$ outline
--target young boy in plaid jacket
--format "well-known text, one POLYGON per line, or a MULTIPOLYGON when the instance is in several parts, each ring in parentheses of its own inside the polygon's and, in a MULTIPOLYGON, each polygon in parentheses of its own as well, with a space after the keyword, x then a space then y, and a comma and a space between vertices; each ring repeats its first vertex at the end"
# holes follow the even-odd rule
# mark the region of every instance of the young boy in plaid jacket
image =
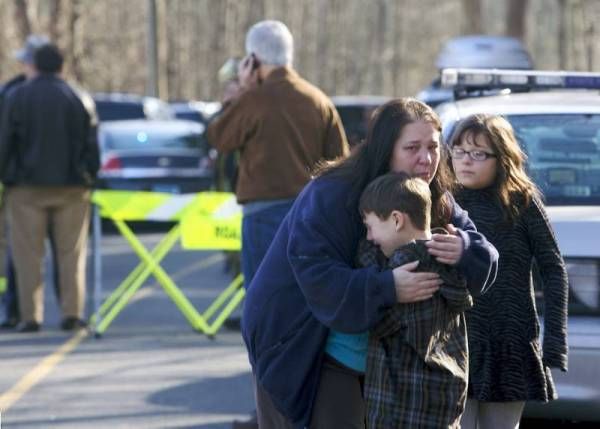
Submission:
POLYGON ((367 230, 367 239, 361 242, 357 256, 358 264, 364 266, 376 264, 382 269, 390 269, 417 260, 419 264, 416 271, 437 272, 444 283, 433 297, 424 301, 408 304, 397 304, 388 310, 381 321, 370 331, 364 389, 366 404, 367 428, 459 428, 460 418, 463 412, 467 394, 468 356, 464 311, 472 306, 472 298, 468 291, 465 280, 454 267, 440 263, 428 252, 425 242, 430 239, 431 195, 427 182, 401 173, 390 173, 375 179, 363 192, 359 205, 367 230))

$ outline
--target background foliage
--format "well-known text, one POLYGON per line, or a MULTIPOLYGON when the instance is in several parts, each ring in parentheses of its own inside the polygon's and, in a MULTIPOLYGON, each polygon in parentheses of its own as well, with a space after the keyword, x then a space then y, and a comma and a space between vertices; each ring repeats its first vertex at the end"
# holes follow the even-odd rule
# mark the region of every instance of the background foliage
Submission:
MULTIPOLYGON (((378 94, 392 96, 413 95, 436 75, 434 63, 437 52, 447 39, 462 34, 482 33, 495 35, 510 34, 522 38, 529 49, 538 68, 547 69, 600 70, 600 46, 597 26, 600 21, 600 1, 596 0, 154 0, 158 11, 159 67, 159 93, 162 99, 214 99, 219 97, 220 89, 216 78, 217 70, 229 56, 243 56, 244 35, 250 24, 265 18, 281 19, 290 27, 296 42, 296 67, 300 73, 330 94, 378 94)), ((12 56, 29 32, 49 34, 65 52, 67 59, 65 74, 92 91, 118 91, 144 93, 146 85, 146 35, 149 0, 0 0, 0 36, 4 42, 0 46, 0 79, 5 80, 18 71, 18 65, 12 56)))

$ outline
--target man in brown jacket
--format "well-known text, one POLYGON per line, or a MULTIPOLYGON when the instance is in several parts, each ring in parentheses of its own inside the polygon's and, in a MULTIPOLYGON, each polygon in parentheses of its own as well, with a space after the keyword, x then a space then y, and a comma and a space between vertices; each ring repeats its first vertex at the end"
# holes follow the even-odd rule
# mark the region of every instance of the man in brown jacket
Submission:
POLYGON ((311 171, 319 161, 336 158, 348 154, 348 146, 340 118, 331 101, 317 88, 300 77, 292 68, 293 44, 292 35, 283 23, 276 21, 263 21, 254 25, 249 31, 246 38, 247 57, 240 62, 239 73, 241 88, 235 96, 224 102, 225 107, 219 116, 209 125, 207 133, 209 142, 221 152, 240 151, 239 174, 236 189, 237 201, 243 205, 242 248, 242 269, 248 287, 279 225, 296 196, 309 180, 311 171))
POLYGON ((300 77, 292 67, 293 51, 293 38, 288 28, 282 22, 269 20, 260 22, 251 27, 246 36, 246 56, 240 63, 238 71, 240 90, 224 102, 224 109, 208 127, 207 134, 209 142, 220 152, 239 151, 240 155, 236 193, 238 201, 243 207, 242 238, 242 270, 245 281, 245 288, 249 286, 281 222, 291 206, 296 196, 310 179, 312 171, 319 161, 333 159, 348 154, 348 146, 340 118, 333 104, 323 92, 300 77))

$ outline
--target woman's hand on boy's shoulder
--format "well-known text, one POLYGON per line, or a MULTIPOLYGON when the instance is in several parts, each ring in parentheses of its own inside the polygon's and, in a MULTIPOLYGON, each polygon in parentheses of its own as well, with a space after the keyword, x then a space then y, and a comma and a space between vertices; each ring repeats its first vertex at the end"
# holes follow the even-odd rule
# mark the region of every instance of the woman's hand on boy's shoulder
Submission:
POLYGON ((392 270, 394 280, 397 299, 398 303, 409 303, 421 301, 431 298, 439 288, 442 282, 438 274, 431 272, 414 272, 418 265, 419 261, 414 261, 398 267, 392 270))
POLYGON ((450 234, 433 234, 431 240, 426 243, 430 254, 436 257, 439 262, 450 265, 456 265, 459 261, 462 255, 464 247, 463 241, 456 228, 453 225, 449 224, 445 227, 450 234))

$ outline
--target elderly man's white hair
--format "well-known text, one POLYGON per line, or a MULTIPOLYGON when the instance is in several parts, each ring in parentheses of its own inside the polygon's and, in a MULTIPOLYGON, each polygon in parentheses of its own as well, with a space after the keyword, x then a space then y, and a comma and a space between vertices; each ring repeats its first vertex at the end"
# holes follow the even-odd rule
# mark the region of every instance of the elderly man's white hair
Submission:
POLYGON ((246 37, 246 50, 247 54, 253 53, 262 63, 274 66, 288 66, 292 64, 293 58, 293 37, 286 25, 279 21, 271 20, 265 20, 254 24, 249 30, 246 37))

